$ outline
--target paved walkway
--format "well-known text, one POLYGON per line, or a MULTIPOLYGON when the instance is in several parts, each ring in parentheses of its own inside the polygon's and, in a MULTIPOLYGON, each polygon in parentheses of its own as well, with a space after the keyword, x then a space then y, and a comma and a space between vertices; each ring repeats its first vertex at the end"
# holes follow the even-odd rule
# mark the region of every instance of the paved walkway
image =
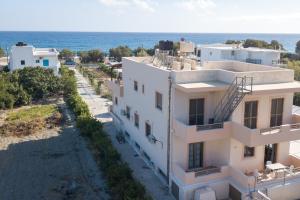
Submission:
POLYGON ((130 167, 133 171, 134 177, 142 183, 145 187, 148 193, 156 200, 174 200, 169 193, 167 188, 159 179, 154 173, 144 162, 136 153, 131 146, 127 143, 123 144, 119 144, 116 139, 117 132, 112 122, 112 118, 108 110, 109 105, 112 103, 106 99, 101 98, 100 96, 96 95, 92 88, 87 81, 79 72, 75 71, 78 85, 78 91, 84 100, 88 105, 94 117, 98 119, 104 123, 104 127, 107 133, 111 135, 112 141, 115 147, 121 155, 123 160, 127 162, 130 167))

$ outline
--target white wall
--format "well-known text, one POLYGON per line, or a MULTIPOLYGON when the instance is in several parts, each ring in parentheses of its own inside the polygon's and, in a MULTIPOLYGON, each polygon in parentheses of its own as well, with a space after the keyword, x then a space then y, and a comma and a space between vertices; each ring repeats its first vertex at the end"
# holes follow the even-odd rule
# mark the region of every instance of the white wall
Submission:
POLYGON ((151 158, 155 165, 161 169, 167 175, 167 149, 168 121, 168 103, 169 83, 168 79, 170 72, 153 67, 146 66, 145 64, 137 63, 126 58, 123 58, 123 68, 124 96, 123 100, 124 102, 124 110, 127 104, 131 109, 131 117, 130 121, 126 119, 124 122, 126 128, 131 136, 132 139, 136 141, 151 158), (152 134, 163 144, 159 143, 154 144, 150 143, 145 134, 145 121, 149 121, 152 127, 152 134), (163 107, 162 111, 155 107, 155 91, 162 93, 163 97, 163 107), (136 111, 139 115, 140 126, 137 129, 134 125, 134 114, 136 111), (134 81, 138 81, 138 91, 134 91, 134 81), (144 85, 145 93, 142 93, 142 85, 144 85))

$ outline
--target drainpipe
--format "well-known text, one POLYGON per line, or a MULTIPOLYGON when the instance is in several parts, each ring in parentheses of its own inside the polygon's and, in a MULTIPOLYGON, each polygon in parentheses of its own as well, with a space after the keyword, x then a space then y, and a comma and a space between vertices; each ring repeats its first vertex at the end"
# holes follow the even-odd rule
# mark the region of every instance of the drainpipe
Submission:
POLYGON ((170 171, 171 153, 171 97, 172 81, 171 74, 170 72, 168 79, 169 83, 168 100, 168 127, 167 144, 167 175, 168 185, 170 185, 170 171))

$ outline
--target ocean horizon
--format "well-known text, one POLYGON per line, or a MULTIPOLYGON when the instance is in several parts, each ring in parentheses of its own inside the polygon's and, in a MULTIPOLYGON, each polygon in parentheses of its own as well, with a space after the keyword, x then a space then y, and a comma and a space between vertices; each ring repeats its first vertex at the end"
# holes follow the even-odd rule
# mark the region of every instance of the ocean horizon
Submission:
POLYGON ((296 42, 300 40, 300 34, 276 33, 186 33, 140 32, 70 32, 48 31, 0 31, 0 47, 5 49, 10 47, 20 41, 39 47, 47 47, 60 49, 67 48, 76 51, 81 51, 93 49, 100 49, 105 52, 108 52, 110 48, 116 47, 120 45, 126 45, 133 49, 139 47, 151 48, 161 40, 169 40, 178 41, 182 38, 197 44, 224 43, 227 40, 238 40, 253 39, 264 40, 268 42, 272 40, 277 40, 282 43, 285 49, 290 52, 294 52, 295 50, 296 42))

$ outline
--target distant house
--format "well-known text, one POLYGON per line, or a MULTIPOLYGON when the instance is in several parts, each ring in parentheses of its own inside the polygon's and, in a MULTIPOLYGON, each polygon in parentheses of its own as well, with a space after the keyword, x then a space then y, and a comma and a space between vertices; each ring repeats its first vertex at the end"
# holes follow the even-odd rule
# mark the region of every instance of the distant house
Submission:
POLYGON ((20 42, 13 46, 12 46, 9 58, 9 69, 12 71, 26 67, 35 67, 39 66, 41 67, 50 68, 54 70, 55 74, 59 74, 58 73, 60 67, 60 63, 58 59, 59 52, 54 48, 36 48, 32 45, 28 45, 22 42, 20 42))
POLYGON ((210 44, 208 45, 199 45, 197 48, 197 56, 200 58, 201 62, 214 61, 223 61, 230 60, 250 63, 259 64, 278 67, 282 64, 280 56, 284 51, 280 50, 253 48, 254 47, 245 48, 240 45, 232 44, 234 45, 228 44, 210 44))

